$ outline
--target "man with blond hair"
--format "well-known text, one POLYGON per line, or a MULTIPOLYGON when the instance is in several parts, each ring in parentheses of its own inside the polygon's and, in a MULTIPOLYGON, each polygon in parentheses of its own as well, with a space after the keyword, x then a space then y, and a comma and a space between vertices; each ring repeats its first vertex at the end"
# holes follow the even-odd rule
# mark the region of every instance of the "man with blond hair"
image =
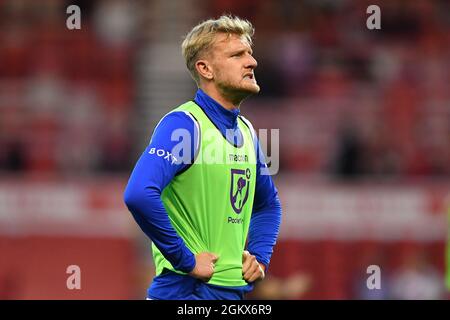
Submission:
POLYGON ((253 28, 250 22, 231 16, 222 16, 215 20, 207 20, 194 27, 187 35, 182 44, 182 51, 187 67, 198 87, 194 100, 185 103, 165 115, 155 128, 150 142, 138 161, 132 173, 125 191, 124 200, 136 221, 144 232, 152 241, 153 258, 156 266, 156 275, 148 290, 147 299, 242 299, 253 288, 254 282, 264 279, 278 234, 281 217, 281 207, 277 192, 267 168, 252 124, 240 114, 240 105, 245 98, 260 91, 254 73, 257 63, 253 56, 252 45, 253 28))

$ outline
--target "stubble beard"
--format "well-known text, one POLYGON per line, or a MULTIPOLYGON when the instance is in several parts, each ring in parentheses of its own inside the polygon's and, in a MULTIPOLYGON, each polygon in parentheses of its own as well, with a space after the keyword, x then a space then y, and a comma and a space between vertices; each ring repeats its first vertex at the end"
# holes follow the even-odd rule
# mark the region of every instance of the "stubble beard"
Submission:
MULTIPOLYGON (((250 96, 259 93, 260 89, 259 84, 258 86, 256 82, 251 88, 249 84, 246 86, 240 83, 237 85, 227 81, 225 81, 217 84, 217 86, 223 96, 234 104, 239 106, 241 102, 250 96)), ((244 78, 242 81, 246 81, 244 78)))

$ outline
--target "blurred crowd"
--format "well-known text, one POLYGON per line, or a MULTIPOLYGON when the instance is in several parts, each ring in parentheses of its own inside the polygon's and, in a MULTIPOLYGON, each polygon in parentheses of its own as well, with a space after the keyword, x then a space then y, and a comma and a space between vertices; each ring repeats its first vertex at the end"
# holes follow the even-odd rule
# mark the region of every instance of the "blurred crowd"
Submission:
POLYGON ((442 265, 442 243, 415 243, 408 241, 404 241, 388 243, 377 243, 369 241, 351 242, 345 242, 321 240, 308 242, 286 241, 279 245, 269 271, 265 280, 256 284, 255 289, 247 298, 252 299, 347 299, 370 300, 437 300, 450 298, 450 292, 445 288, 443 279, 444 275, 441 269, 438 265, 442 265), (375 273, 367 267, 376 265, 378 274, 374 277, 375 273))
POLYGON ((49 174, 63 174, 67 173, 86 174, 104 171, 110 172, 128 170, 130 165, 128 161, 130 146, 133 141, 128 131, 132 124, 130 118, 133 111, 133 92, 135 84, 133 64, 136 48, 133 35, 135 14, 124 1, 116 1, 91 3, 87 1, 83 3, 81 14, 81 30, 69 30, 66 26, 66 9, 71 2, 45 0, 35 4, 28 1, 1 1, 0 9, 0 170, 9 172, 49 174))
MULTIPOLYGON (((245 103, 243 111, 258 128, 280 128, 281 170, 303 173, 336 175, 340 177, 379 176, 399 177, 412 176, 441 177, 450 175, 450 37, 450 4, 446 0, 381 1, 381 30, 367 30, 366 25, 368 1, 260 1, 216 0, 205 2, 197 1, 198 6, 192 9, 202 11, 206 17, 232 13, 251 20, 256 28, 255 55, 259 62, 256 75, 262 89, 261 94, 245 103)), ((145 14, 143 1, 136 1, 131 5, 124 1, 74 1, 82 7, 82 29, 74 31, 65 28, 65 8, 73 2, 46 0, 35 4, 24 1, 1 1, 0 10, 0 171, 29 173, 68 173, 127 172, 137 156, 133 152, 137 139, 129 132, 135 125, 136 56, 143 44, 142 37, 146 30, 139 24, 138 13, 145 14)))

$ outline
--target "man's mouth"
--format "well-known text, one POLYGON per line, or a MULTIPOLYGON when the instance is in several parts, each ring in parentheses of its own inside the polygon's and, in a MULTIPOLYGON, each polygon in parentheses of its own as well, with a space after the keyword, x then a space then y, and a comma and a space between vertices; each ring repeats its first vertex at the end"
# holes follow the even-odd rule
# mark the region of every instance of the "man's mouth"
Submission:
POLYGON ((253 80, 254 79, 254 75, 250 73, 245 75, 244 74, 244 78, 248 78, 253 80))

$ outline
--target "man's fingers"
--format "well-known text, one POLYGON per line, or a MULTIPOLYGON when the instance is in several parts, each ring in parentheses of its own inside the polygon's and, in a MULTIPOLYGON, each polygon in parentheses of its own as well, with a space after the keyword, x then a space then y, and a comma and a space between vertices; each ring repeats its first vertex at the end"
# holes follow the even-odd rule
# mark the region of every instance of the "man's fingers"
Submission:
MULTIPOLYGON (((251 255, 247 252, 248 255, 246 257, 243 263, 243 274, 245 274, 249 269, 254 262, 256 262, 256 257, 252 255, 251 255)), ((247 251, 244 251, 244 255, 245 253, 247 251)))
POLYGON ((259 279, 265 278, 264 277, 264 271, 261 266, 258 262, 255 256, 250 254, 246 249, 243 253, 242 257, 243 261, 242 271, 244 280, 248 282, 253 282, 259 279))
POLYGON ((242 269, 243 274, 245 274, 248 270, 251 265, 251 262, 248 258, 244 263, 242 269))
POLYGON ((246 260, 249 255, 250 257, 250 253, 246 250, 243 251, 242 260, 243 264, 246 260))
POLYGON ((260 279, 264 279, 265 275, 264 269, 261 266, 256 260, 255 263, 251 265, 249 269, 245 273, 243 277, 244 279, 245 280, 250 283, 260 279))
POLYGON ((248 282, 253 282, 261 278, 263 278, 263 275, 258 271, 256 272, 249 278, 248 282))
POLYGON ((211 259, 213 263, 216 263, 219 258, 218 256, 214 254, 210 254, 211 259))
POLYGON ((244 279, 250 279, 253 274, 258 271, 259 266, 256 260, 254 264, 253 262, 245 273, 244 275, 244 279))
POLYGON ((261 264, 258 264, 258 269, 256 273, 256 278, 253 280, 251 281, 257 281, 255 280, 261 279, 261 280, 265 278, 265 272, 263 268, 262 269, 261 264))
POLYGON ((259 275, 257 272, 255 273, 253 273, 251 277, 246 281, 248 282, 253 282, 258 279, 259 275))
POLYGON ((262 270, 258 268, 257 268, 254 273, 253 273, 248 277, 245 280, 250 283, 260 279, 264 279, 264 274, 262 270))
POLYGON ((196 265, 193 271, 190 272, 190 275, 194 277, 202 280, 206 282, 210 280, 214 273, 215 269, 215 263, 219 258, 217 255, 209 252, 202 252, 195 255, 196 265))

